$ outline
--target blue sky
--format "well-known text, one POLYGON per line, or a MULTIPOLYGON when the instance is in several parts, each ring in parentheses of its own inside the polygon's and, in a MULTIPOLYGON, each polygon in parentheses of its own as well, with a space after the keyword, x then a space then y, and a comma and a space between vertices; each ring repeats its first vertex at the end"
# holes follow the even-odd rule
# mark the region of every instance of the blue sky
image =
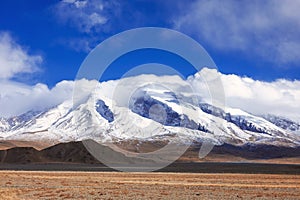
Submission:
MULTIPOLYGON (((210 1, 197 0, 191 1, 168 0, 164 1, 154 0, 111 1, 93 0, 81 1, 77 0, 53 1, 48 0, 38 1, 24 1, 2 0, 0 8, 0 32, 10 38, 11 42, 23 49, 27 56, 39 58, 31 62, 32 70, 20 70, 9 76, 3 76, 8 79, 29 84, 44 83, 51 87, 61 80, 71 80, 75 78, 78 69, 90 50, 94 48, 98 43, 115 34, 128 29, 147 26, 165 27, 183 32, 197 41, 208 51, 222 73, 250 77, 256 80, 271 81, 281 78, 292 80, 300 78, 300 15, 298 11, 300 4, 298 0, 276 1, 218 1, 214 0, 210 1)), ((107 73, 106 79, 118 78, 118 69, 125 66, 129 69, 133 65, 145 63, 153 60, 167 64, 179 69, 187 76, 195 72, 189 68, 183 68, 186 63, 178 59, 174 63, 174 57, 162 52, 145 52, 138 55, 129 55, 114 64, 107 73)))

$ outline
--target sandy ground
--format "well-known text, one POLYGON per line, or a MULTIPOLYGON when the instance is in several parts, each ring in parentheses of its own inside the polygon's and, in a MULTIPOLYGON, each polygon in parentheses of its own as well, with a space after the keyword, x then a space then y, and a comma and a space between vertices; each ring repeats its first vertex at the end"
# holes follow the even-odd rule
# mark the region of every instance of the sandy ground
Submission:
POLYGON ((203 174, 181 173, 134 173, 112 172, 52 172, 0 171, 0 199, 101 199, 200 199, 300 199, 300 175, 275 175, 253 174, 203 174))

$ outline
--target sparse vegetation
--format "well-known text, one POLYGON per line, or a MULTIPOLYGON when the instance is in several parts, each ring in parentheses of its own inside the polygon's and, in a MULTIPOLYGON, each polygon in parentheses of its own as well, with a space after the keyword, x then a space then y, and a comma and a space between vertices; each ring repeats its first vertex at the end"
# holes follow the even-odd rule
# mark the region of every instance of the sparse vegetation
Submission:
POLYGON ((300 199, 300 175, 275 175, 253 174, 203 174, 181 173, 131 173, 109 172, 43 172, 7 171, 2 171, 0 176, 0 199, 101 199, 197 199, 254 199, 258 198, 263 199, 300 199))

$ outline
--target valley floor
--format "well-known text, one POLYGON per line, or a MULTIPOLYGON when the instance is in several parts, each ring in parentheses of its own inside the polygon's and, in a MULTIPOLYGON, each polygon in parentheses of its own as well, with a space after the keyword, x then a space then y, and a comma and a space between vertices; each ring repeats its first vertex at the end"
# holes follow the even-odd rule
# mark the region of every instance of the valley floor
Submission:
POLYGON ((300 199, 300 175, 264 174, 231 174, 227 173, 219 174, 187 173, 161 173, 163 172, 141 173, 109 172, 82 172, 16 171, 0 171, 0 199, 174 199, 274 199, 300 199))

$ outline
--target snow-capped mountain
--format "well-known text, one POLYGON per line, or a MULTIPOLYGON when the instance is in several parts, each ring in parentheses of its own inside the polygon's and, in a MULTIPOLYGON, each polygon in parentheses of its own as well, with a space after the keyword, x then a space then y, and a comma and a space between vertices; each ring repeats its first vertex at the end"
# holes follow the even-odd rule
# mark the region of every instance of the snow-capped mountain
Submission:
POLYGON ((269 115, 271 114, 267 115, 262 116, 262 117, 271 122, 277 126, 282 128, 286 130, 295 131, 299 131, 300 129, 300 124, 297 123, 284 117, 274 116, 276 115, 269 115))
MULTIPOLYGON (((170 140, 176 143, 198 141, 208 141, 216 145, 227 144, 239 145, 248 144, 252 145, 261 144, 280 146, 300 146, 300 125, 288 119, 270 115, 257 116, 235 108, 221 107, 202 101, 200 96, 194 94, 187 83, 177 76, 158 77, 150 75, 139 76, 101 83, 96 82, 92 93, 80 94, 80 98, 68 100, 54 107, 41 111, 31 111, 21 115, 9 118, 0 118, 0 140, 52 141, 54 143, 85 140, 90 139, 105 142, 127 139, 150 140, 170 140)), ((86 80, 81 80, 83 86, 86 80)))

